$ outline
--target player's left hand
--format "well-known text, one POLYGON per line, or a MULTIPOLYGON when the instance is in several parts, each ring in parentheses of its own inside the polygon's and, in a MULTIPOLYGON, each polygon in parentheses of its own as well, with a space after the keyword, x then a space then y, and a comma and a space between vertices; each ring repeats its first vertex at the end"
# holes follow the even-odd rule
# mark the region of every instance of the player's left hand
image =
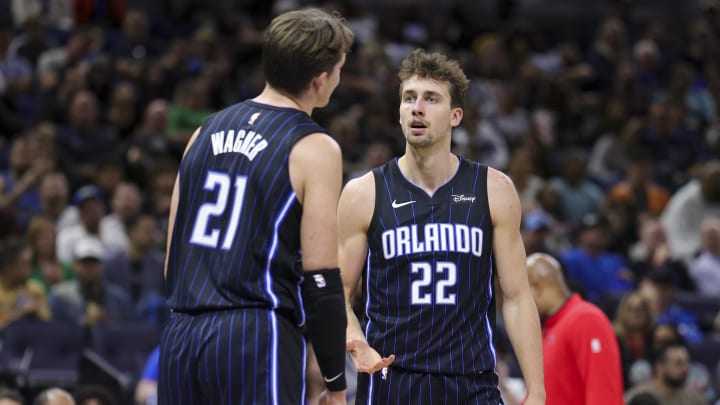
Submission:
POLYGON ((347 340, 346 349, 350 354, 356 367, 359 372, 363 372, 371 374, 389 366, 393 362, 395 358, 394 354, 384 358, 365 341, 357 339, 347 340))

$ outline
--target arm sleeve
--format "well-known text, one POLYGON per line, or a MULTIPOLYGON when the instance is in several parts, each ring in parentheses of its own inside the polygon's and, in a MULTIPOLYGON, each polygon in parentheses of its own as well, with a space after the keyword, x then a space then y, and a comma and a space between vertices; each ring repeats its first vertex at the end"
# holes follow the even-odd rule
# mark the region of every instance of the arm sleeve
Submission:
POLYGON ((591 312, 578 317, 575 323, 577 332, 573 342, 573 348, 578 366, 585 389, 585 405, 623 405, 623 392, 622 371, 618 344, 610 323, 602 313, 591 312))

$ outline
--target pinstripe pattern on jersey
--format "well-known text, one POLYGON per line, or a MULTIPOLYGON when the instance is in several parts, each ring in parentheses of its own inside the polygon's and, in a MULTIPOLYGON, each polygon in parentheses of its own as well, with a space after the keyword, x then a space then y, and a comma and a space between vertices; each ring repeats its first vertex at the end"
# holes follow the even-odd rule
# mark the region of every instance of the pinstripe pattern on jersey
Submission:
POLYGON ((299 296, 299 286, 302 274, 294 265, 299 256, 299 225, 302 209, 295 196, 288 174, 288 156, 295 143, 307 134, 326 131, 315 123, 304 113, 294 109, 273 107, 246 100, 214 114, 204 124, 196 140, 186 153, 179 171, 180 198, 170 247, 166 288, 171 308, 194 311, 206 309, 253 307, 281 308, 293 314, 299 324, 303 318, 299 296), (219 240, 223 240, 230 222, 234 203, 242 204, 237 219, 236 232, 229 249, 214 248, 190 242, 202 205, 217 204, 220 197, 217 187, 208 189, 204 187, 208 172, 225 174, 231 178, 231 186, 225 208, 219 215, 208 215, 204 232, 219 231, 219 240), (261 135, 268 147, 250 159, 245 154, 233 152, 214 154, 212 134, 226 133, 232 130, 248 134, 252 131, 261 135), (233 200, 236 190, 231 187, 238 177, 245 178, 244 198, 240 201, 233 200))
POLYGON ((492 343, 494 316, 492 253, 492 228, 487 197, 487 167, 460 157, 460 165, 454 177, 430 196, 403 176, 395 160, 374 170, 376 193, 375 209, 368 232, 368 252, 364 285, 366 325, 365 329, 369 343, 383 355, 396 354, 393 367, 414 371, 455 375, 466 375, 495 370, 495 353, 492 343), (477 250, 461 248, 472 239, 464 236, 466 231, 475 236, 477 250))

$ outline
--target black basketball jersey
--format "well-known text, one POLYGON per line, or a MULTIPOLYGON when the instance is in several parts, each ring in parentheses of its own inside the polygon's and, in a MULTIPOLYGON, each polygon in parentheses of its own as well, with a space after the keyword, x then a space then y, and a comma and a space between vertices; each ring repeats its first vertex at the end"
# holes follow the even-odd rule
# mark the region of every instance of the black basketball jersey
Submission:
POLYGON ((288 160, 291 149, 298 140, 311 133, 326 132, 305 113, 295 109, 274 107, 249 100, 234 105, 211 116, 203 125, 199 135, 182 160, 179 171, 179 200, 169 253, 166 286, 170 308, 191 312, 248 307, 265 307, 291 311, 298 322, 303 322, 299 295, 302 272, 297 264, 300 252, 299 234, 302 208, 293 190, 289 177, 288 160))
POLYGON ((422 372, 463 375, 493 370, 495 366, 495 353, 493 345, 494 310, 492 262, 492 226, 487 197, 487 167, 460 157, 460 165, 453 178, 430 196, 403 176, 396 159, 373 171, 376 193, 374 213, 368 231, 369 250, 364 282, 366 333, 370 345, 383 355, 396 354, 393 367, 422 372))

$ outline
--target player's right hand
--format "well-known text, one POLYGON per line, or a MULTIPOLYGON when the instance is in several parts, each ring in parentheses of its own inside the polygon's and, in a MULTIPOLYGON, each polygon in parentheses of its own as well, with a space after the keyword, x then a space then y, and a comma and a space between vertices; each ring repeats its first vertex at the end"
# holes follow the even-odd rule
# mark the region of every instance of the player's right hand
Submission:
POLYGON ((346 349, 350 354, 356 367, 359 372, 363 372, 371 374, 389 366, 393 362, 395 358, 394 354, 384 358, 374 349, 368 345, 367 341, 356 339, 347 340, 346 349))

